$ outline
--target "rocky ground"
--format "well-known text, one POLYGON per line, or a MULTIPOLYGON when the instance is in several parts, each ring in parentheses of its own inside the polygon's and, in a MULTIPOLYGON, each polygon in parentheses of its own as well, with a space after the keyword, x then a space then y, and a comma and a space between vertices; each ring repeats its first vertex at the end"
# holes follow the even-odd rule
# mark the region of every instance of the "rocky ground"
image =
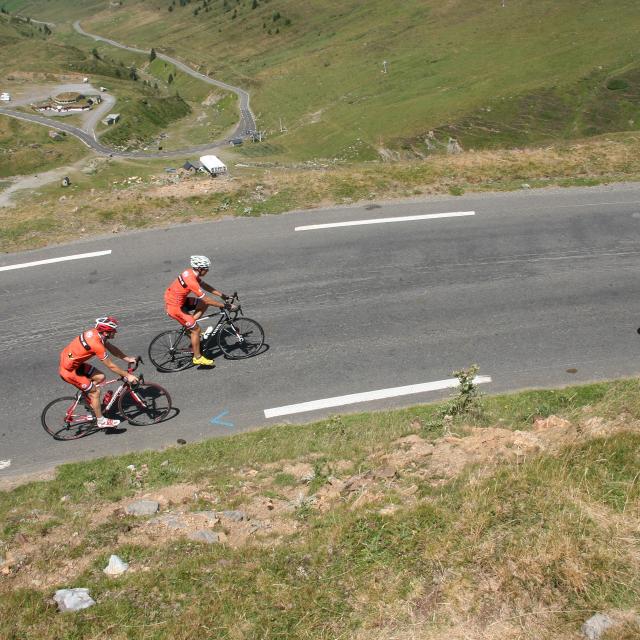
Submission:
MULTIPOLYGON (((224 501, 205 485, 177 484, 153 491, 139 491, 135 496, 116 503, 107 503, 84 507, 84 530, 76 530, 74 523, 61 523, 36 538, 20 534, 7 543, 0 569, 0 575, 14 587, 29 586, 44 588, 71 581, 106 550, 98 547, 77 557, 64 557, 75 547, 86 545, 86 534, 106 524, 118 527, 117 545, 130 544, 158 546, 183 537, 202 542, 224 544, 236 549, 250 544, 277 546, 289 535, 305 526, 304 520, 294 517, 302 510, 330 511, 339 504, 354 510, 366 504, 378 505, 380 515, 388 515, 399 509, 419 502, 416 481, 426 481, 435 486, 448 482, 472 465, 475 481, 491 472, 500 464, 521 464, 541 453, 551 453, 567 445, 626 430, 639 430, 640 426, 623 414, 612 423, 595 416, 576 423, 554 416, 534 421, 532 431, 515 431, 497 427, 468 429, 466 434, 451 433, 435 440, 428 440, 415 433, 396 440, 391 448, 371 453, 367 471, 358 471, 349 460, 340 460, 319 468, 313 455, 301 461, 284 460, 271 464, 236 470, 230 481, 236 488, 224 501), (50 554, 58 548, 65 552, 50 554)), ((148 468, 131 466, 132 482, 143 486, 148 468)), ((48 518, 45 514, 34 513, 32 522, 48 518)), ((412 425, 418 432, 422 426, 417 420, 412 425)), ((146 567, 132 567, 131 571, 143 571, 146 567)))

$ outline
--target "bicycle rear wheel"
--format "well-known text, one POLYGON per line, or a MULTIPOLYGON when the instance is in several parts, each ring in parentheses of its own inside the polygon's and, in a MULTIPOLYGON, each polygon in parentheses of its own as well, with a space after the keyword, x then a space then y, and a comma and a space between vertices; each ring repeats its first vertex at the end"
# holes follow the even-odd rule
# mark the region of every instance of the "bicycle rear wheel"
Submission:
POLYGON ((150 359, 158 371, 171 372, 180 371, 193 366, 193 355, 190 336, 178 328, 174 330, 168 330, 157 335, 151 342, 149 346, 148 353, 150 359))
POLYGON ((243 316, 227 322, 223 325, 218 335, 218 346, 225 356, 230 359, 240 359, 252 357, 259 352, 264 343, 264 331, 258 322, 249 318, 243 316))
POLYGON ((72 440, 81 438, 98 430, 95 415, 92 409, 82 400, 76 403, 76 398, 68 396, 55 399, 46 406, 41 415, 42 426, 55 440, 72 440))
POLYGON ((164 420, 170 412, 172 405, 170 396, 164 388, 154 383, 140 383, 124 392, 119 401, 119 412, 131 425, 148 425, 158 423, 164 420))

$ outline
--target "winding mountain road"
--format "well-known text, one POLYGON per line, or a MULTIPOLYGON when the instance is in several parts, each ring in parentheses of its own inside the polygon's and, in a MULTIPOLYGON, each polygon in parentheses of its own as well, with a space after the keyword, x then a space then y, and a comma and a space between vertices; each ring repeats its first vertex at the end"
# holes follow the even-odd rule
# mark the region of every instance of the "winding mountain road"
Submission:
MULTIPOLYGON (((193 69, 186 64, 161 52, 156 51, 157 58, 168 62, 189 75, 208 84, 233 92, 238 96, 240 103, 240 107, 241 119, 232 138, 243 133, 247 130, 255 130, 256 126, 255 119, 251 111, 249 102, 250 98, 249 93, 240 88, 234 86, 214 79, 193 69)), ((81 26, 79 21, 75 21, 73 25, 74 29, 82 35, 113 46, 136 53, 149 54, 149 51, 125 45, 104 37, 86 32, 81 26)))
MULTIPOLYGON (((57 119, 49 118, 40 115, 21 112, 10 108, 0 107, 0 114, 65 132, 78 138, 87 146, 99 154, 115 157, 136 158, 168 158, 193 153, 211 151, 222 145, 227 144, 231 138, 244 136, 246 130, 256 130, 255 119, 250 108, 250 95, 242 89, 214 79, 206 75, 192 69, 186 64, 158 51, 157 57, 170 63, 182 71, 203 82, 235 93, 239 97, 240 113, 240 120, 233 134, 223 139, 179 150, 146 152, 128 151, 120 151, 102 144, 94 135, 78 127, 61 122, 57 119)), ((150 52, 137 48, 128 46, 98 35, 87 33, 77 20, 73 25, 74 29, 83 36, 126 50, 137 53, 147 54, 150 52)))

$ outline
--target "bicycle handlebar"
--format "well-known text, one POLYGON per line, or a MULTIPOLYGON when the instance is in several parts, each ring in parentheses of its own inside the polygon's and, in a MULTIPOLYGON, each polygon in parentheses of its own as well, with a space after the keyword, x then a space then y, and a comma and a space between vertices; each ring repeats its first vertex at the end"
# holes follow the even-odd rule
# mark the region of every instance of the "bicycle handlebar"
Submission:
POLYGON ((138 368, 139 364, 144 364, 144 362, 141 356, 137 356, 136 359, 135 363, 128 363, 127 372, 127 373, 131 374, 132 373, 138 368))
MULTIPOLYGON (((234 313, 244 316, 241 305, 239 303, 239 297, 237 291, 233 291, 235 292, 225 300, 225 304, 233 304, 237 301, 237 309, 234 313)), ((224 306, 214 312, 202 316, 195 321, 199 323, 205 320, 216 316, 220 314, 229 313, 229 312, 224 306)))
POLYGON ((239 302, 239 297, 237 291, 234 291, 233 295, 229 298, 228 302, 233 305, 237 300, 237 309, 235 313, 241 315, 243 315, 242 310, 242 308, 239 302))

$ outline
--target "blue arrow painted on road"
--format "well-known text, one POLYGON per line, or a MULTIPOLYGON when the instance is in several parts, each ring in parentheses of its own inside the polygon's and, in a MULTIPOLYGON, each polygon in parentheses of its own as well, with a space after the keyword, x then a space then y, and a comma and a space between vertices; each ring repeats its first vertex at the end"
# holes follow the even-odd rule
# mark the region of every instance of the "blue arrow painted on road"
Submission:
POLYGON ((223 426, 232 427, 234 426, 234 423, 228 422, 220 419, 229 414, 229 410, 225 410, 210 420, 210 424, 218 424, 223 426))

